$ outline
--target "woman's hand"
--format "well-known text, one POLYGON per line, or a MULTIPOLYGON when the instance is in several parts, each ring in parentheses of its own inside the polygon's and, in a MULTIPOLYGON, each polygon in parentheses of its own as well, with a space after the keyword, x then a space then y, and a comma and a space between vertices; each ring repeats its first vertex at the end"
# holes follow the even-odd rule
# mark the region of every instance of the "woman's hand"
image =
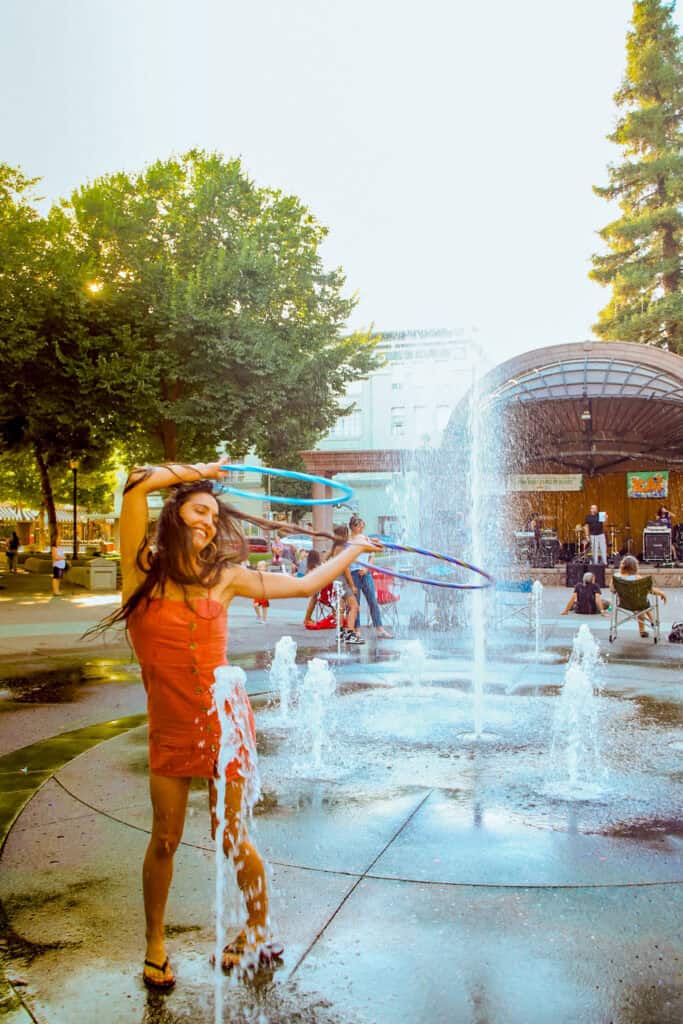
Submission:
POLYGON ((215 463, 195 464, 194 468, 200 473, 201 478, 220 480, 230 472, 223 467, 223 463, 219 462, 213 462, 215 463))
POLYGON ((348 546, 358 546, 361 551, 375 554, 381 552, 383 549, 381 544, 377 541, 371 539, 361 534, 354 534, 348 542, 348 546))

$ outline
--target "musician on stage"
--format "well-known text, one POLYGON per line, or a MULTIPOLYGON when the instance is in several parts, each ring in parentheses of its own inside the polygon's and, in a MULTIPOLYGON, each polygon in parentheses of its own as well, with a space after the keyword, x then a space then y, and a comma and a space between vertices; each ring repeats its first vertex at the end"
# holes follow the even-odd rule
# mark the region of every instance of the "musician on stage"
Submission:
POLYGON ((657 514, 657 518, 660 525, 665 526, 672 530, 672 513, 665 506, 661 505, 658 510, 657 514))
POLYGON ((590 505, 590 512, 584 522, 584 527, 586 540, 590 540, 591 546, 591 561, 596 564, 601 562, 606 565, 607 559, 605 528, 608 518, 606 513, 599 513, 597 504, 590 505))
POLYGON ((671 511, 667 509, 664 505, 661 505, 657 512, 657 520, 659 525, 667 527, 671 532, 670 558, 675 561, 677 557, 677 552, 673 538, 673 519, 671 511))

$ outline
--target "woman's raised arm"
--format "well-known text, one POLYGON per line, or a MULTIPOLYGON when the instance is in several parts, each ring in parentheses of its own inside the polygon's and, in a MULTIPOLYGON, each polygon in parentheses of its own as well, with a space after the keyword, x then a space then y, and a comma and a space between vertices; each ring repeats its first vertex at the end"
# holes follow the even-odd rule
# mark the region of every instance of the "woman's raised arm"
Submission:
POLYGON ((120 523, 120 543, 124 601, 127 593, 134 589, 144 579, 144 571, 140 566, 146 562, 148 516, 147 495, 154 491, 200 479, 220 479, 223 472, 219 463, 189 465, 181 464, 171 464, 154 467, 134 469, 129 476, 124 492, 120 523))

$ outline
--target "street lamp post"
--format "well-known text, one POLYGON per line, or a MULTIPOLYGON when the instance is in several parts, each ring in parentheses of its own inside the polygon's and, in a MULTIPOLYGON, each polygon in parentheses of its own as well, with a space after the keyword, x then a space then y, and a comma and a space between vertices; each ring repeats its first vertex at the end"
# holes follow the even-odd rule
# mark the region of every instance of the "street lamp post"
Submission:
POLYGON ((77 521, 77 476, 79 465, 79 460, 73 458, 69 464, 73 474, 73 559, 75 560, 78 556, 78 544, 77 521))

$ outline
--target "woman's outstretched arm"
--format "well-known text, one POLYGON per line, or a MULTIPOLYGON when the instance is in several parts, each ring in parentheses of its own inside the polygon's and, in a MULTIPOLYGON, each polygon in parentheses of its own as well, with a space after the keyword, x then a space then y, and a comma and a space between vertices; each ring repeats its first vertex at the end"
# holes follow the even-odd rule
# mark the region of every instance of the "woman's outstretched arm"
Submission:
POLYGON ((340 554, 330 559, 302 577, 292 577, 277 573, 258 573, 238 567, 226 571, 223 598, 226 604, 235 596, 272 599, 298 597, 310 597, 338 577, 363 551, 376 553, 382 549, 380 545, 362 536, 357 536, 340 554))

